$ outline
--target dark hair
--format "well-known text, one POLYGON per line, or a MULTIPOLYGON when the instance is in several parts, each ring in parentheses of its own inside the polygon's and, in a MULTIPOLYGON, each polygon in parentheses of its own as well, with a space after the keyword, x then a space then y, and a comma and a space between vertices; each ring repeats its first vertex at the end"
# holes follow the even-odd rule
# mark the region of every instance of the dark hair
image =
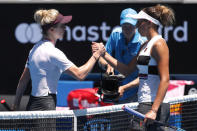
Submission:
POLYGON ((161 24, 165 26, 169 26, 174 24, 175 20, 175 15, 173 10, 169 7, 162 5, 158 4, 158 5, 150 7, 145 8, 142 10, 152 17, 160 21, 161 24))

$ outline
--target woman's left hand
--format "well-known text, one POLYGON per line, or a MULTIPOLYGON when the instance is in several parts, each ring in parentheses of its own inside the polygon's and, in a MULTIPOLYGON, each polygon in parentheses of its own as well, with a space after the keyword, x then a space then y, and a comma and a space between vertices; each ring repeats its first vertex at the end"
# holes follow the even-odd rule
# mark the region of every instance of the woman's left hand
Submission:
POLYGON ((151 110, 149 112, 145 114, 145 117, 144 122, 148 121, 146 120, 149 119, 155 120, 157 115, 157 113, 155 111, 151 110))
POLYGON ((105 46, 104 47, 103 43, 92 42, 92 53, 98 52, 100 56, 101 55, 104 55, 105 51, 106 53, 105 46))

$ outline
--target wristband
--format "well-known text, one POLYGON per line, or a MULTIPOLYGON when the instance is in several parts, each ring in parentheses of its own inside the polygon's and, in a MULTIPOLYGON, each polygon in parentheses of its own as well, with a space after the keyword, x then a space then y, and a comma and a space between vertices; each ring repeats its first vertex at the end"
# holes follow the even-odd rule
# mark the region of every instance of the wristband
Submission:
POLYGON ((153 109, 151 109, 152 112, 157 113, 157 111, 153 109))
POLYGON ((92 55, 95 60, 96 62, 97 60, 96 56, 92 55))

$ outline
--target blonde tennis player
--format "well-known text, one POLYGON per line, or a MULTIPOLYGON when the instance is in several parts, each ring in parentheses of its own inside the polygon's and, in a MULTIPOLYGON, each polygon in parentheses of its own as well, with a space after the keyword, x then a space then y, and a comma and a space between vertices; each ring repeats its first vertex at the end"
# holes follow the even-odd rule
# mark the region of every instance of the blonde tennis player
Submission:
POLYGON ((29 54, 25 67, 18 84, 16 92, 16 96, 11 110, 18 110, 20 104, 21 98, 25 90, 30 79, 32 80, 32 89, 30 98, 27 107, 27 111, 40 110, 56 110, 56 100, 57 86, 60 75, 64 72, 70 75, 78 80, 83 80, 88 74, 91 70, 98 59, 103 52, 102 49, 104 46, 99 50, 93 53, 89 60, 82 66, 78 67, 70 61, 62 51, 55 47, 57 40, 63 38, 65 30, 65 24, 71 22, 72 16, 63 16, 58 10, 54 9, 47 10, 37 10, 34 15, 35 21, 41 26, 43 35, 43 39, 39 42, 34 45, 29 54))

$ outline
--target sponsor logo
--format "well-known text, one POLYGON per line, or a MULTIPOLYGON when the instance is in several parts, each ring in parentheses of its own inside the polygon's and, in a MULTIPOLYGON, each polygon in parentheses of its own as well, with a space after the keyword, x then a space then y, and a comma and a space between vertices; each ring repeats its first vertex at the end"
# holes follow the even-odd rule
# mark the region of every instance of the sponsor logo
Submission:
POLYGON ((73 40, 78 42, 85 41, 91 41, 89 42, 95 41, 99 41, 97 40, 102 39, 102 41, 107 41, 107 40, 109 36, 106 35, 109 34, 110 34, 113 28, 110 26, 106 24, 108 23, 104 22, 101 22, 103 23, 99 26, 95 25, 88 26, 90 27, 79 25, 77 25, 71 29, 71 28, 67 26, 65 30, 66 36, 65 40, 69 41, 73 40))
POLYGON ((18 42, 22 43, 20 44, 33 43, 33 44, 41 40, 42 36, 41 30, 39 25, 35 23, 28 24, 26 23, 21 23, 16 27, 15 32, 15 36, 18 42))
POLYGON ((190 90, 189 88, 188 95, 190 95, 197 94, 197 89, 195 88, 191 88, 190 90))
POLYGON ((85 123, 84 127, 84 131, 89 131, 90 129, 96 131, 110 131, 111 126, 110 125, 110 120, 106 119, 97 119, 99 118, 95 119, 91 118, 91 120, 89 120, 89 121, 85 123))
MULTIPOLYGON (((105 42, 108 40, 109 36, 109 35, 114 28, 118 27, 119 26, 112 27, 108 25, 107 26, 107 22, 103 21, 100 26, 98 25, 92 25, 88 26, 82 25, 77 25, 73 27, 66 26, 64 40, 67 41, 85 42, 86 41, 92 42, 93 41, 101 41, 105 42)), ((39 41, 42 37, 41 29, 40 28, 38 24, 34 23, 29 24, 25 23, 20 23, 16 28, 15 32, 15 36, 18 41, 23 44, 30 43, 35 43, 39 41)), ((168 42, 169 38, 172 40, 173 38, 176 42, 181 43, 187 43, 188 41, 188 21, 183 21, 183 24, 181 25, 176 26, 162 27, 162 26, 158 29, 159 35, 160 33, 167 42, 168 42)))
POLYGON ((183 21, 183 25, 181 26, 182 25, 174 27, 172 26, 166 27, 162 27, 162 26, 158 29, 159 35, 160 33, 167 42, 169 39, 169 37, 173 37, 176 42, 188 42, 188 21, 183 21))

